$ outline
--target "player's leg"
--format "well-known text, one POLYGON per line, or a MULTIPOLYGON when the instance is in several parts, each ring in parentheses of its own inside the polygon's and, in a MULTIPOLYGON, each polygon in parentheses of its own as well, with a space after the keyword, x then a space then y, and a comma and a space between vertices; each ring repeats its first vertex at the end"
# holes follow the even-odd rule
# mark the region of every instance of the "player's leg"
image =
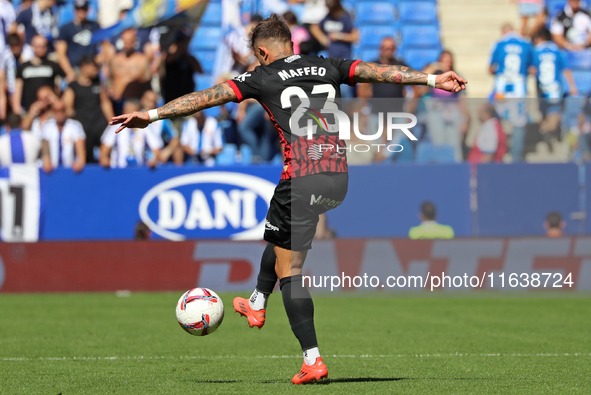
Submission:
POLYGON ((301 371, 292 378, 293 384, 303 384, 329 377, 327 368, 320 355, 314 323, 314 305, 308 288, 303 284, 302 275, 302 270, 308 250, 298 251, 292 251, 275 245, 277 260, 276 269, 280 284, 284 305, 292 331, 298 340, 303 352, 304 360, 301 371))
POLYGON ((234 308, 240 314, 247 317, 248 321, 250 327, 257 327, 260 329, 264 325, 268 298, 273 291, 278 278, 275 271, 276 261, 276 257, 273 244, 268 243, 262 255, 259 273, 257 279, 257 285, 249 300, 238 297, 234 299, 234 308))

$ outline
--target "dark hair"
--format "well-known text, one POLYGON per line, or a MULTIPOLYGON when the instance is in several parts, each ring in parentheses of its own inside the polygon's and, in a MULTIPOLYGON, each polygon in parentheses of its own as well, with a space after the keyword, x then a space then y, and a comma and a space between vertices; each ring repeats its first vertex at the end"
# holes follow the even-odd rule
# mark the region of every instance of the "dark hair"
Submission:
POLYGON ((294 12, 290 11, 288 11, 283 14, 283 16, 284 20, 289 24, 293 25, 297 25, 298 23, 297 17, 294 12))
POLYGON ((97 65, 95 61, 93 56, 89 55, 84 55, 80 60, 79 62, 81 66, 83 65, 90 64, 97 65))
POLYGON ((546 219, 550 228, 560 228, 560 225, 562 221, 562 217, 560 213, 554 211, 547 214, 546 219))
POLYGON ((257 41, 269 39, 278 41, 283 44, 286 43, 291 42, 291 32, 284 19, 276 14, 271 14, 271 16, 260 23, 253 28, 250 37, 249 47, 254 51, 256 48, 257 41))
POLYGON ((552 36, 550 31, 545 27, 541 27, 533 36, 533 40, 540 39, 544 41, 552 41, 552 36))
POLYGON ((263 21, 263 17, 259 14, 254 14, 251 16, 250 23, 259 23, 263 21))
POLYGON ((7 36, 7 43, 9 46, 20 45, 22 44, 20 36, 16 33, 12 33, 7 36))
POLYGON ((428 201, 425 202, 421 204, 421 211, 424 220, 434 220, 436 217, 436 209, 434 204, 428 201))
POLYGON ((136 225, 134 231, 134 240, 149 240, 151 232, 149 228, 146 224, 141 221, 139 221, 136 225))
POLYGON ((7 116, 6 123, 12 131, 14 129, 19 129, 21 126, 21 116, 18 116, 20 115, 13 113, 11 113, 7 116))

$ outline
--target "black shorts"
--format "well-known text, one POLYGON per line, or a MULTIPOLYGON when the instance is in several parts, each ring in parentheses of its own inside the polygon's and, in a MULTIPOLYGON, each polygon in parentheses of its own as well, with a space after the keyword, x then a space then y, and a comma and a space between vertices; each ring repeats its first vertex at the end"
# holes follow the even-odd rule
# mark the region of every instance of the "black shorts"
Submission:
POLYGON ((321 173, 312 175, 285 180, 281 180, 276 188, 266 217, 264 239, 268 242, 286 249, 296 251, 302 251, 310 249, 316 231, 319 215, 337 207, 342 203, 347 193, 348 185, 348 173, 321 173))

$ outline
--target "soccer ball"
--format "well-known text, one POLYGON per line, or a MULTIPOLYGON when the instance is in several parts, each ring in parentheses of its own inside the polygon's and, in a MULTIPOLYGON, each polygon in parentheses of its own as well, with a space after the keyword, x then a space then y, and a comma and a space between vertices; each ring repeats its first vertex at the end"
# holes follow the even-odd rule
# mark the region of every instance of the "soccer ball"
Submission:
POLYGON ((200 336, 205 336, 215 331, 222 322, 224 315, 224 307, 221 299, 216 293, 209 289, 205 288, 193 288, 183 294, 178 301, 176 308, 176 316, 179 323, 183 329, 191 335, 200 336))

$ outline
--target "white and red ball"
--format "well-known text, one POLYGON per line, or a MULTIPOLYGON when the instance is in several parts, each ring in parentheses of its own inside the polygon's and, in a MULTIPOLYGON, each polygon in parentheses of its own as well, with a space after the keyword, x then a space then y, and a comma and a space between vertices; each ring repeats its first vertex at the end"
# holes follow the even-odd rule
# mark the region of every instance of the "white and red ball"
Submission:
POLYGON ((222 322, 224 315, 224 307, 221 298, 214 292, 207 288, 193 288, 182 295, 179 300, 176 307, 176 316, 179 323, 183 329, 191 335, 200 336, 205 336, 215 331, 222 322))

